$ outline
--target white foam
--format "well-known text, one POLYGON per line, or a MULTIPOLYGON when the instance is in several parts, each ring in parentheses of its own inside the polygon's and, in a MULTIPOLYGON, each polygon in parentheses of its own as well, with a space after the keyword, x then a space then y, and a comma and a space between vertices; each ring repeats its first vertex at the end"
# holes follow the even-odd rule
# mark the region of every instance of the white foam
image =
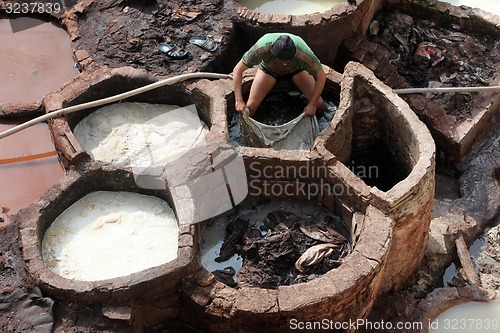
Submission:
POLYGON ((77 201, 56 218, 44 234, 42 245, 42 255, 47 266, 56 273, 67 278, 85 281, 95 281, 123 276, 172 261, 177 257, 178 239, 178 227, 175 215, 168 203, 156 197, 128 192, 117 192, 97 191, 89 194, 77 201))
POLYGON ((75 136, 82 146, 93 159, 110 163, 115 166, 121 168, 134 166, 143 167, 155 166, 155 162, 164 165, 186 152, 191 148, 204 142, 204 138, 209 128, 200 121, 195 109, 184 108, 174 105, 138 103, 118 103, 106 106, 95 111, 78 123, 74 130, 75 136))

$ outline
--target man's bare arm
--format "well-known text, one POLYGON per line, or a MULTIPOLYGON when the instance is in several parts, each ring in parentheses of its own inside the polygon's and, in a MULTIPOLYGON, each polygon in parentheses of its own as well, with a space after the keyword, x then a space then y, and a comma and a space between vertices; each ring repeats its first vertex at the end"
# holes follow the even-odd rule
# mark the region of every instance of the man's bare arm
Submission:
POLYGON ((237 65, 234 67, 233 72, 233 87, 235 98, 235 108, 237 112, 243 112, 246 107, 246 103, 243 99, 242 92, 242 79, 244 71, 248 69, 248 67, 241 61, 239 61, 237 65))

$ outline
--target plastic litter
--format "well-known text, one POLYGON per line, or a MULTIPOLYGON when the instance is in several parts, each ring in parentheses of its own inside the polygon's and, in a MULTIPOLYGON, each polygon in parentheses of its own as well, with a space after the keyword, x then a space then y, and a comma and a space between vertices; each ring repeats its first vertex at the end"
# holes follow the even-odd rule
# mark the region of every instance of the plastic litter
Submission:
POLYGON ((438 49, 435 44, 423 42, 418 45, 414 55, 414 59, 417 60, 423 59, 430 60, 434 60, 431 64, 432 68, 438 64, 445 59, 444 55, 443 55, 445 51, 438 49))

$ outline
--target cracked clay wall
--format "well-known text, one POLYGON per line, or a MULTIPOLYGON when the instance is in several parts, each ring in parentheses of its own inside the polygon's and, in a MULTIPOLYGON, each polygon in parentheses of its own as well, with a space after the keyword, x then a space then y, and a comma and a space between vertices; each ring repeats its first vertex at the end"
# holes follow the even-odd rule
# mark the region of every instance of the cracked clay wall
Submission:
MULTIPOLYGON (((407 169, 408 174, 400 181, 387 191, 383 191, 375 187, 370 188, 371 202, 392 216, 394 220, 393 236, 382 289, 386 291, 392 288, 398 289, 415 270, 423 257, 428 236, 434 193, 435 153, 435 144, 427 128, 418 118, 404 101, 400 98, 387 86, 375 78, 374 74, 362 65, 352 63, 346 67, 346 71, 344 75, 346 87, 354 77, 365 80, 367 84, 364 93, 378 109, 381 126, 381 134, 393 155, 398 157, 392 161, 407 169), (382 95, 389 99, 381 99, 382 95)), ((354 88, 353 102, 362 100, 358 94, 363 94, 363 90, 354 88)), ((355 102, 351 106, 355 108, 360 105, 355 102)), ((353 86, 357 84, 355 79, 353 86)))
MULTIPOLYGON (((387 86, 376 78, 373 73, 363 65, 352 62, 346 66, 342 81, 341 100, 338 111, 329 128, 322 133, 316 148, 320 150, 322 146, 338 159, 336 175, 345 181, 349 187, 355 189, 357 202, 369 202, 377 206, 393 218, 394 224, 389 256, 384 273, 385 281, 381 287, 383 291, 400 288, 406 280, 416 269, 423 257, 428 236, 434 194, 435 144, 427 128, 410 109, 408 105, 387 86), (379 136, 392 153, 391 162, 405 170, 404 176, 389 188, 384 190, 368 185, 353 173, 353 169, 348 167, 352 156, 353 142, 362 147, 364 142, 372 139, 379 136)), ((376 150, 375 154, 382 153, 376 150)))

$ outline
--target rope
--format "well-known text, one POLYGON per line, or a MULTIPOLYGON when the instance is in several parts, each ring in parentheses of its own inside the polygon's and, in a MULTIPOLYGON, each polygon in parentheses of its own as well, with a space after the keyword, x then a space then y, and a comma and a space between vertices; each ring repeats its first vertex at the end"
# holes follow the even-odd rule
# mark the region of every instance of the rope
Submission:
POLYGON ((199 72, 197 73, 192 73, 184 74, 161 80, 145 86, 109 97, 98 100, 77 105, 61 109, 38 117, 0 133, 0 139, 2 139, 34 125, 40 123, 58 116, 110 103, 114 102, 133 96, 167 85, 175 83, 184 80, 195 78, 219 79, 230 78, 230 76, 225 74, 210 73, 204 72, 199 72))
POLYGON ((393 91, 397 94, 402 94, 423 93, 434 93, 457 92, 475 92, 496 91, 500 91, 500 86, 485 86, 483 87, 447 87, 425 88, 414 88, 394 89, 393 91))

